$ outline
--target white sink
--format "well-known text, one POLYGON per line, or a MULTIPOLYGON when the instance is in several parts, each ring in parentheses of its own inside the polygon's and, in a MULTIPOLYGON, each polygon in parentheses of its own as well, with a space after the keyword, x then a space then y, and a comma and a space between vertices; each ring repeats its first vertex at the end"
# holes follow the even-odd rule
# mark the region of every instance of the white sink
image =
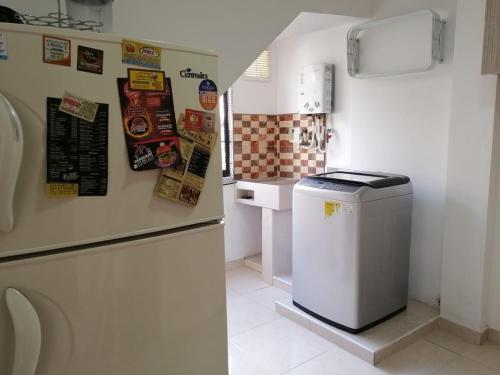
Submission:
POLYGON ((298 179, 280 178, 270 178, 266 179, 258 179, 250 181, 237 181, 235 192, 236 196, 235 198, 237 202, 244 204, 273 209, 274 210, 288 210, 292 208, 292 194, 294 184, 299 181, 298 179))

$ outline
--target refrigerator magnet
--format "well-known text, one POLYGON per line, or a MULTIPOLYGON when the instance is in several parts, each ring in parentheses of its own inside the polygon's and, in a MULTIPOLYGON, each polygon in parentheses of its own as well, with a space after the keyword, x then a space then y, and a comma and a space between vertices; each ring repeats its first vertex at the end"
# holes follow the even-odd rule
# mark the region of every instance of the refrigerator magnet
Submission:
POLYGON ((214 133, 215 129, 215 115, 214 113, 199 111, 191 109, 185 109, 185 129, 191 131, 200 131, 206 133, 214 133))
POLYGON ((78 46, 77 63, 77 70, 90 73, 99 74, 103 74, 103 52, 104 51, 80 45, 78 46))
POLYGON ((193 207, 197 205, 201 193, 203 189, 204 181, 210 158, 210 150, 200 143, 185 138, 180 136, 180 144, 182 155, 182 163, 175 167, 162 170, 160 177, 155 190, 157 195, 163 198, 189 206, 193 207))
POLYGON ((122 121, 129 160, 130 169, 138 171, 161 168, 175 167, 182 162, 176 124, 175 114, 170 79, 165 79, 163 91, 134 90, 130 89, 128 78, 117 78, 122 117, 122 121))
POLYGON ((98 110, 99 104, 66 92, 65 92, 62 98, 59 109, 62 112, 66 113, 84 120, 88 122, 93 123, 98 110))
POLYGON ((140 66, 149 68, 154 69, 161 69, 161 48, 130 40, 124 39, 122 42, 122 62, 128 64, 140 66))
POLYGON ((186 139, 200 144, 209 149, 209 150, 213 150, 213 149, 217 142, 217 132, 209 133, 201 131, 197 131, 187 130, 185 126, 185 113, 181 113, 178 120, 177 125, 177 129, 180 135, 186 139))
POLYGON ((199 86, 199 100, 200 104, 204 109, 208 110, 212 110, 216 108, 218 100, 217 86, 212 80, 206 79, 201 82, 199 86))
POLYGON ((0 60, 8 60, 7 47, 6 39, 4 34, 0 32, 0 60))
POLYGON ((43 36, 43 59, 44 63, 46 63, 64 66, 71 66, 71 41, 66 39, 59 38, 46 36, 43 36))
POLYGON ((131 90, 161 91, 165 91, 165 72, 156 70, 132 69, 128 69, 128 74, 129 86, 131 90))
POLYGON ((107 195, 108 173, 108 139, 109 105, 104 103, 99 103, 97 113, 92 123, 73 116, 59 110, 62 99, 49 97, 47 101, 46 156, 46 190, 48 195, 52 197, 101 196, 107 195))

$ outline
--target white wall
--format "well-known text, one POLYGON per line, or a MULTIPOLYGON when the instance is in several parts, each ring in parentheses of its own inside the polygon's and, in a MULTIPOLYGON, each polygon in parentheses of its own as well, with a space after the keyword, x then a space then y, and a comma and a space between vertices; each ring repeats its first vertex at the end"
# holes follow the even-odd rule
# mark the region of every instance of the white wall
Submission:
MULTIPOLYGON (((337 136, 327 153, 327 165, 365 170, 384 171, 407 174, 412 178, 415 193, 413 218, 410 275, 410 293, 412 297, 430 304, 437 304, 441 293, 441 276, 445 197, 448 154, 447 150, 450 119, 455 6, 455 0, 415 1, 386 0, 377 2, 375 9, 376 17, 390 16, 430 7, 439 12, 447 21, 445 43, 445 63, 428 73, 375 79, 355 80, 348 77, 346 63, 346 35, 349 25, 310 33, 297 37, 281 39, 273 43, 277 52, 276 113, 288 113, 297 111, 298 78, 301 66, 321 62, 336 64, 335 113, 330 117, 337 136)), ((235 97, 235 105, 249 101, 252 97, 235 97)), ((252 96, 256 96, 259 90, 254 88, 252 96)), ((351 25, 361 21, 353 18, 351 25)))
POLYGON ((430 304, 437 304, 440 293, 444 209, 446 182, 447 148, 451 84, 451 78, 447 67, 439 67, 435 72, 411 77, 395 77, 366 81, 353 82, 352 156, 352 168, 361 170, 382 171, 405 174, 411 178, 414 192, 411 240, 410 275, 410 296, 430 304))
MULTIPOLYGON (((445 63, 426 73, 370 79, 351 80, 351 108, 352 112, 351 125, 351 167, 355 169, 393 172, 408 175, 412 180, 414 193, 411 241, 410 272, 410 296, 424 302, 437 305, 441 294, 441 277, 445 195, 446 189, 448 131, 449 133, 452 80, 451 72, 453 57, 455 2, 450 0, 436 1, 397 1, 387 0, 379 2, 375 9, 377 17, 391 16, 429 7, 448 20, 446 27, 445 42, 448 47, 445 52, 445 63)), ((387 58, 397 59, 397 53, 387 58)), ((408 46, 416 41, 408 40, 408 46)))
POLYGON ((338 133, 338 142, 333 144, 328 154, 327 165, 349 166, 355 169, 392 171, 407 174, 412 178, 414 186, 414 204, 411 257, 410 296, 434 305, 441 295, 442 317, 478 331, 488 326, 500 330, 500 187, 500 97, 496 105, 496 141, 493 145, 493 134, 497 77, 480 75, 485 0, 473 2, 466 0, 417 1, 376 0, 375 17, 391 16, 431 7, 447 20, 445 35, 445 63, 426 73, 366 80, 350 80, 345 71, 345 29, 339 28, 320 31, 278 42, 277 113, 296 111, 297 78, 300 65, 323 61, 337 64, 336 111, 332 118, 338 133))
POLYGON ((293 37, 276 40, 270 46, 272 62, 272 78, 271 82, 249 81, 240 78, 233 85, 233 108, 235 113, 250 113, 275 114, 296 113, 298 108, 297 99, 299 75, 301 66, 322 62, 326 62, 334 64, 336 68, 335 99, 335 114, 328 119, 336 132, 334 144, 329 149, 327 157, 329 163, 338 166, 346 166, 350 165, 351 128, 350 124, 351 112, 351 80, 347 74, 346 47, 345 38, 349 26, 364 20, 352 17, 348 25, 307 33, 298 37, 293 37))
POLYGON ((244 205, 234 202, 234 184, 223 186, 225 222, 225 260, 228 261, 236 260, 256 254, 261 251, 261 208, 244 205))
MULTIPOLYGON (((346 54, 345 39, 347 27, 343 27, 305 34, 304 36, 277 40, 270 45, 272 65, 272 78, 270 82, 238 80, 232 85, 233 91, 233 109, 235 113, 252 113, 269 114, 292 113, 297 112, 297 103, 298 81, 300 66, 320 62, 329 62, 335 64, 337 69, 336 104, 337 111, 333 122, 338 134, 336 141, 336 147, 328 155, 348 165, 350 141, 349 137, 350 133, 350 96, 345 93, 349 88, 346 70, 345 52, 346 54), (335 46, 335 48, 324 48, 325 45, 335 46), (323 51, 318 57, 317 51, 323 51)), ((253 241, 249 238, 239 239, 243 221, 248 228, 260 228, 261 222, 260 209, 251 208, 259 213, 249 212, 248 207, 232 202, 234 191, 225 185, 224 190, 225 212, 227 220, 226 229, 226 261, 245 257, 260 251, 261 245, 260 241, 261 237, 260 231, 253 241), (238 238, 238 241, 232 241, 231 238, 238 238)))
POLYGON ((256 114, 276 114, 277 89, 276 84, 278 77, 278 58, 276 44, 275 42, 266 48, 270 51, 271 67, 271 79, 267 81, 257 80, 252 80, 240 78, 232 84, 233 94, 233 113, 256 114))
POLYGON ((201 48, 209 48, 218 52, 220 59, 219 79, 222 91, 238 78, 243 71, 279 34, 300 12, 307 11, 356 16, 371 16, 371 0, 287 0, 286 4, 281 1, 253 0, 214 0, 201 2, 196 0, 171 1, 143 0, 138 7, 136 0, 121 0, 114 3, 114 28, 116 32, 129 34, 135 36, 179 43, 201 48))
MULTIPOLYGON (((279 1, 256 0, 252 1, 238 0, 211 0, 207 1, 191 0, 178 1, 174 0, 144 0, 139 3, 135 0, 120 0, 113 3, 113 28, 115 33, 123 34, 138 38, 144 38, 214 50, 219 53, 220 59, 219 79, 221 91, 225 90, 259 54, 267 46, 274 40, 299 13, 306 11, 353 16, 371 16, 371 0, 287 0, 285 5, 279 1)), ((2 4, 24 12, 42 15, 56 10, 56 0, 3 0, 2 4)), ((64 9, 65 1, 61 0, 64 9)))
MULTIPOLYGON (((226 244, 225 248, 226 262, 247 257, 261 252, 261 229, 262 221, 261 208, 248 206, 234 202, 234 185, 225 185, 223 190, 224 200, 224 209, 226 226, 225 229, 225 236, 226 244)), ((276 72, 277 58, 275 45, 271 44, 268 48, 271 55, 271 80, 267 81, 247 80, 240 78, 232 84, 233 102, 233 112, 247 114, 276 114, 276 86, 277 76, 276 72)))
MULTIPOLYGON (((328 120, 335 132, 335 138, 329 147, 327 157, 327 164, 339 166, 349 166, 351 161, 351 81, 347 73, 346 46, 346 34, 350 25, 347 25, 309 33, 299 37, 282 39, 277 42, 278 56, 277 113, 297 113, 298 107, 299 75, 302 66, 319 63, 330 63, 335 65, 335 97, 334 102, 335 112, 328 120)), ((351 24, 362 22, 358 19, 353 18, 351 24)))
MULTIPOLYGON (((323 30, 297 37, 280 40, 276 43, 278 51, 277 113, 297 112, 298 77, 301 65, 323 62, 336 64, 335 113, 330 117, 337 137, 328 149, 327 165, 365 170, 383 171, 407 174, 412 178, 415 192, 412 237, 410 280, 410 295, 419 300, 436 305, 440 295, 445 192, 446 186, 447 150, 452 83, 451 74, 453 55, 455 0, 437 1, 380 1, 375 8, 376 17, 383 17, 431 7, 448 20, 446 35, 446 63, 435 68, 432 72, 395 77, 358 80, 351 79, 347 74, 346 41, 347 26, 323 30)), ((353 19, 353 24, 361 21, 353 19)), ((398 58, 396 54, 388 58, 398 58)))
POLYGON ((276 114, 276 88, 274 83, 274 79, 267 81, 248 80, 240 78, 232 84, 233 96, 233 113, 254 114, 276 114))
POLYGON ((449 137, 446 214, 446 224, 444 228, 442 299, 442 314, 445 318, 478 331, 484 329, 487 323, 485 306, 486 302, 488 229, 489 208, 493 209, 490 203, 490 183, 495 105, 496 76, 481 76, 482 46, 484 27, 484 14, 486 0, 458 0, 452 99, 450 132, 449 137))
POLYGON ((493 196, 490 202, 491 212, 491 217, 489 223, 490 239, 491 241, 490 254, 488 254, 486 264, 489 265, 487 278, 488 290, 486 301, 487 322, 490 327, 500 331, 500 271, 500 233, 500 79, 497 82, 497 93, 495 114, 494 137, 493 147, 494 147, 492 170, 492 190, 493 196))

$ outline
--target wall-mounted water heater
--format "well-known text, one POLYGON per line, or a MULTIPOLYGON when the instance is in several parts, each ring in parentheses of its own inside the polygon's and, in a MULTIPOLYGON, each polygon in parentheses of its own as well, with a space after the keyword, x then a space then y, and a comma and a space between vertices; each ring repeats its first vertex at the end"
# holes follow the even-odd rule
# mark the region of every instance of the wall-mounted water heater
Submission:
POLYGON ((315 64, 302 67, 300 75, 299 92, 299 114, 319 114, 332 113, 334 109, 334 77, 335 69, 334 65, 324 63, 322 64, 315 64))

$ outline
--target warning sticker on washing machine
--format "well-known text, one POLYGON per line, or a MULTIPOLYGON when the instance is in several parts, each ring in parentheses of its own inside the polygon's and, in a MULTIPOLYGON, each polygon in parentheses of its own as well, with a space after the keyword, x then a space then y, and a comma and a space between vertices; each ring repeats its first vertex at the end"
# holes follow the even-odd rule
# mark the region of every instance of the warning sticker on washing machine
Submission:
POLYGON ((353 205, 350 203, 343 203, 342 206, 342 212, 346 214, 352 214, 353 212, 353 205))
POLYGON ((340 202, 332 201, 325 201, 324 204, 324 212, 325 218, 328 217, 330 217, 336 213, 340 213, 341 211, 341 204, 340 202))

